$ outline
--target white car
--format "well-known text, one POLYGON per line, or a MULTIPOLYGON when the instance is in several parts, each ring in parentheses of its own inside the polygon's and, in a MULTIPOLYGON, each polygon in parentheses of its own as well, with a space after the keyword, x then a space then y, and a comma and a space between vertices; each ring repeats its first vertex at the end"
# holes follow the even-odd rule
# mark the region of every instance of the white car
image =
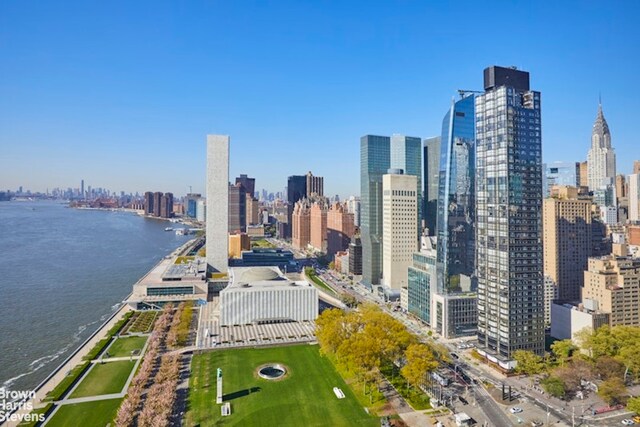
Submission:
POLYGON ((515 414, 523 412, 523 409, 519 407, 513 407, 509 409, 512 414, 515 414))
POLYGON ((631 419, 625 419, 621 421, 622 424, 626 426, 630 426, 635 424, 635 422, 631 419))

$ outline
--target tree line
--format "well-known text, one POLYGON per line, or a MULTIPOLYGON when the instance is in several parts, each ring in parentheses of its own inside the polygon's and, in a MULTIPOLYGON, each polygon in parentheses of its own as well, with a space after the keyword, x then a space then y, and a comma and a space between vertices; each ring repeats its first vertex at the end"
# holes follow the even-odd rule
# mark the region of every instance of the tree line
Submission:
MULTIPOLYGON (((586 328, 576 334, 575 342, 569 339, 554 342, 551 346, 551 354, 541 357, 529 351, 519 350, 512 355, 517 362, 516 372, 530 376, 541 375, 540 383, 546 392, 558 398, 570 398, 576 395, 586 383, 597 384, 598 393, 608 404, 612 405, 626 402, 629 396, 627 385, 640 379, 640 327, 605 325, 594 330, 586 328)), ((635 404, 640 411, 640 398, 629 399, 630 406, 635 404)))
POLYGON ((382 369, 390 367, 394 374, 397 370, 411 386, 418 387, 426 383, 428 374, 438 367, 440 360, 449 361, 448 351, 441 345, 420 343, 415 336, 410 333, 402 323, 372 304, 363 304, 356 310, 345 311, 338 309, 329 309, 324 311, 316 321, 316 334, 322 354, 330 356, 334 361, 356 377, 363 385, 363 393, 367 395, 367 387, 370 392, 382 379, 382 369))

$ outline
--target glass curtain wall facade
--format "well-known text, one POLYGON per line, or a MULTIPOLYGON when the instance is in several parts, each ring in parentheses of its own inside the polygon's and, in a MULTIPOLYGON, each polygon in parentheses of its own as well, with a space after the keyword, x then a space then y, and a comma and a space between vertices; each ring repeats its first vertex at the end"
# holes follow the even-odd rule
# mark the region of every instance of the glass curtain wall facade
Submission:
POLYGON ((576 187, 579 186, 579 163, 571 162, 556 162, 549 164, 544 164, 543 167, 544 172, 543 179, 544 197, 550 197, 551 189, 554 185, 563 185, 576 187))
POLYGON ((440 165, 441 136, 428 138, 423 141, 423 181, 424 187, 423 194, 424 198, 423 211, 423 219, 428 231, 428 236, 435 236, 436 232, 436 218, 438 194, 438 189, 440 165))
POLYGON ((512 68, 490 67, 485 70, 485 93, 476 97, 476 172, 478 311, 478 351, 503 362, 502 367, 513 368, 512 353, 519 349, 532 351, 542 356, 544 350, 544 304, 541 231, 542 193, 541 108, 540 92, 529 90, 529 74, 512 68))
POLYGON ((475 275, 475 107, 473 95, 452 103, 450 111, 444 116, 443 123, 439 178, 439 190, 437 212, 437 264, 438 278, 437 293, 442 294, 454 294, 474 292, 477 286, 475 275))
POLYGON ((390 167, 390 137, 367 135, 361 138, 361 172, 360 176, 361 186, 361 215, 362 267, 363 283, 368 286, 379 284, 382 276, 382 236, 383 232, 382 203, 382 177, 390 167))
POLYGON ((425 253, 413 253, 413 264, 408 268, 408 311, 427 323, 431 325, 431 298, 433 282, 435 278, 435 257, 425 253))
MULTIPOLYGON (((399 135, 392 135, 390 142, 390 168, 398 169, 402 169, 405 175, 412 175, 417 177, 417 203, 418 211, 416 227, 417 227, 417 236, 421 235, 422 227, 421 223, 422 213, 422 143, 421 138, 399 135)), ((418 245, 418 241, 416 241, 416 248, 418 245)))

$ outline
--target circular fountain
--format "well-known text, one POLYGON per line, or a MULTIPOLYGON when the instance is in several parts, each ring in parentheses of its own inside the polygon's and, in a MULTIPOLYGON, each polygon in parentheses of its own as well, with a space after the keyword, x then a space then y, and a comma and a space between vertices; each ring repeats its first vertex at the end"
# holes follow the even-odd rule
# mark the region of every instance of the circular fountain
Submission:
POLYGON ((269 380, 277 380, 283 378, 287 371, 283 365, 279 364, 266 364, 268 365, 261 366, 258 370, 258 374, 261 378, 269 380))

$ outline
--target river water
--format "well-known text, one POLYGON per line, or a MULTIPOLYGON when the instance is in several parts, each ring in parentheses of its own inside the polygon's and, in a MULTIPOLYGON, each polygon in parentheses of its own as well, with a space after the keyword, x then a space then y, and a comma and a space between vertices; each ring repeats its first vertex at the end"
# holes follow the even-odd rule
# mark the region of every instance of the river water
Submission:
POLYGON ((133 284, 163 257, 188 240, 190 236, 176 236, 174 232, 164 232, 169 222, 144 218, 132 213, 73 209, 59 202, 46 201, 30 202, 13 202, 0 202, 0 386, 13 390, 29 390, 34 388, 104 321, 131 292, 133 284))

